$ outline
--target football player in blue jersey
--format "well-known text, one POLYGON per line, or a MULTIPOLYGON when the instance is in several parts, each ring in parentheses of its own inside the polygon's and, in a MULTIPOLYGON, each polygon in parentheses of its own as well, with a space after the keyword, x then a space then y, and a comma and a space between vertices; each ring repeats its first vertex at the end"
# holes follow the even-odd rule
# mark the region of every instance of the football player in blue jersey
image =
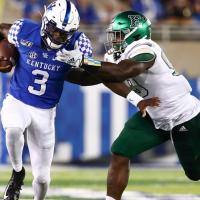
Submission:
MULTIPOLYGON (((92 49, 90 41, 84 33, 78 31, 79 25, 79 16, 74 4, 66 0, 57 0, 49 5, 45 10, 41 24, 25 19, 18 20, 11 25, 5 24, 0 24, 0 30, 9 41, 17 47, 19 54, 19 58, 17 62, 11 79, 9 92, 4 100, 1 112, 1 118, 4 129, 6 133, 6 144, 13 169, 12 175, 5 192, 3 200, 18 200, 25 175, 25 171, 22 161, 22 152, 24 144, 24 133, 27 132, 27 143, 29 148, 33 177, 34 200, 44 200, 50 181, 50 168, 53 156, 55 140, 55 132, 54 123, 56 106, 60 98, 63 88, 64 80, 82 85, 92 85, 102 82, 80 68, 72 67, 72 62, 76 62, 75 67, 81 60, 76 55, 68 60, 69 64, 61 60, 67 57, 62 58, 62 52, 79 50, 86 58, 92 56, 92 49)), ((111 66, 114 70, 113 77, 109 76, 108 81, 122 81, 136 71, 131 66, 140 67, 150 67, 154 62, 142 62, 138 63, 129 61, 126 63, 121 63, 117 66, 111 66), (122 73, 119 67, 125 68, 122 73)), ((141 101, 140 110, 145 110, 146 106, 151 105, 157 105, 158 101, 141 101)), ((120 88, 115 90, 116 94, 120 90, 125 91, 124 96, 128 95, 129 89, 119 83, 120 88)), ((4 71, 1 66, 0 71, 4 71)))

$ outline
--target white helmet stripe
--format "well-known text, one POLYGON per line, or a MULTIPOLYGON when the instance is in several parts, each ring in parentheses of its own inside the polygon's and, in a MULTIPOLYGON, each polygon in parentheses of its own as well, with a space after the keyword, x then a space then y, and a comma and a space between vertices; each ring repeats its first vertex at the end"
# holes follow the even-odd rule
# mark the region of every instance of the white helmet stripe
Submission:
POLYGON ((67 6, 67 7, 64 20, 63 22, 63 26, 66 26, 68 22, 70 13, 71 13, 71 3, 67 0, 66 0, 67 6))

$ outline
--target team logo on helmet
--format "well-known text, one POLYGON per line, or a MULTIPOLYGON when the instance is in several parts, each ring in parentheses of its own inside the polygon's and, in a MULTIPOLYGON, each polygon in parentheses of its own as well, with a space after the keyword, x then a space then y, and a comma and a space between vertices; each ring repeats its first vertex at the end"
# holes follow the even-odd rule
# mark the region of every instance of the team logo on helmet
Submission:
POLYGON ((128 15, 128 17, 131 21, 130 28, 134 28, 140 24, 140 19, 141 21, 142 17, 138 15, 128 15))

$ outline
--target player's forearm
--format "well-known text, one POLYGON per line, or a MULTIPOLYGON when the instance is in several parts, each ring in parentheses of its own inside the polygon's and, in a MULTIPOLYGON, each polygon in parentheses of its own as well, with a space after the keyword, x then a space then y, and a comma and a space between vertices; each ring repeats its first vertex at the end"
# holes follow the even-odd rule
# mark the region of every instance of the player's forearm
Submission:
POLYGON ((107 72, 108 75, 112 76, 118 80, 121 81, 123 81, 129 78, 134 77, 142 73, 147 69, 153 65, 154 61, 152 62, 140 62, 129 60, 124 60, 117 64, 109 63, 111 64, 109 64, 105 62, 102 63, 102 68, 99 70, 103 72, 107 72))
POLYGON ((120 83, 116 82, 109 82, 105 83, 104 81, 104 85, 112 91, 117 94, 125 98, 126 98, 129 93, 130 93, 131 89, 124 84, 126 83, 118 82, 120 83))
POLYGON ((82 76, 81 79, 77 80, 79 79, 73 80, 72 80, 69 82, 83 86, 89 86, 96 85, 102 83, 102 81, 101 80, 97 80, 97 79, 91 76, 88 76, 84 78, 82 76))
POLYGON ((88 72, 80 70, 81 69, 73 69, 65 75, 65 81, 72 82, 70 83, 78 84, 82 86, 86 86, 95 85, 103 82, 99 79, 98 79, 93 75, 88 73, 88 72))
POLYGON ((93 74, 99 78, 104 81, 112 81, 121 82, 131 77, 134 77, 144 72, 144 71, 152 66, 154 62, 154 60, 149 62, 140 62, 129 60, 124 60, 117 64, 105 62, 100 62, 102 63, 98 66, 96 66, 84 64, 81 66, 87 71, 93 74))
POLYGON ((111 82, 112 83, 105 83, 103 84, 115 93, 125 98, 132 104, 136 107, 137 107, 138 103, 142 100, 144 99, 141 97, 133 91, 124 83, 123 82, 119 83, 115 83, 111 82))

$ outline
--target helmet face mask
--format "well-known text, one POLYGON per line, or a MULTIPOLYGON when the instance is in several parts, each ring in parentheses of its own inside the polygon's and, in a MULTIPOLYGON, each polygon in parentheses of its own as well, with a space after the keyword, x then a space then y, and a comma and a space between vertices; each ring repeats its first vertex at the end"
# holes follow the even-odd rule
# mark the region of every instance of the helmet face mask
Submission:
POLYGON ((112 49, 112 53, 117 53, 118 55, 122 53, 123 53, 127 46, 133 42, 143 38, 150 39, 151 37, 151 22, 143 15, 137 12, 133 11, 126 11, 119 14, 115 17, 107 30, 107 41, 105 44, 106 50, 109 54, 110 50, 109 52, 108 50, 112 49))
POLYGON ((123 51, 122 46, 123 48, 123 43, 125 35, 122 31, 112 31, 108 30, 107 33, 107 42, 104 43, 106 51, 108 54, 112 54, 112 52, 114 56, 114 60, 118 60, 119 59, 121 54, 123 51))
POLYGON ((70 30, 70 32, 67 32, 57 28, 55 23, 50 21, 46 24, 46 35, 50 38, 52 42, 59 45, 60 44, 65 44, 70 40, 73 35, 75 31, 76 30, 70 30))
POLYGON ((80 20, 78 12, 73 3, 70 2, 66 0, 57 0, 49 5, 46 9, 45 7, 45 12, 42 19, 41 35, 44 42, 48 49, 49 48, 54 49, 58 49, 62 47, 64 45, 70 42, 70 40, 75 32, 76 31, 78 30, 79 26, 79 22, 80 20))
POLYGON ((115 51, 117 51, 122 50, 119 48, 121 48, 125 35, 122 31, 108 31, 107 36, 107 41, 109 41, 109 42, 115 51))

